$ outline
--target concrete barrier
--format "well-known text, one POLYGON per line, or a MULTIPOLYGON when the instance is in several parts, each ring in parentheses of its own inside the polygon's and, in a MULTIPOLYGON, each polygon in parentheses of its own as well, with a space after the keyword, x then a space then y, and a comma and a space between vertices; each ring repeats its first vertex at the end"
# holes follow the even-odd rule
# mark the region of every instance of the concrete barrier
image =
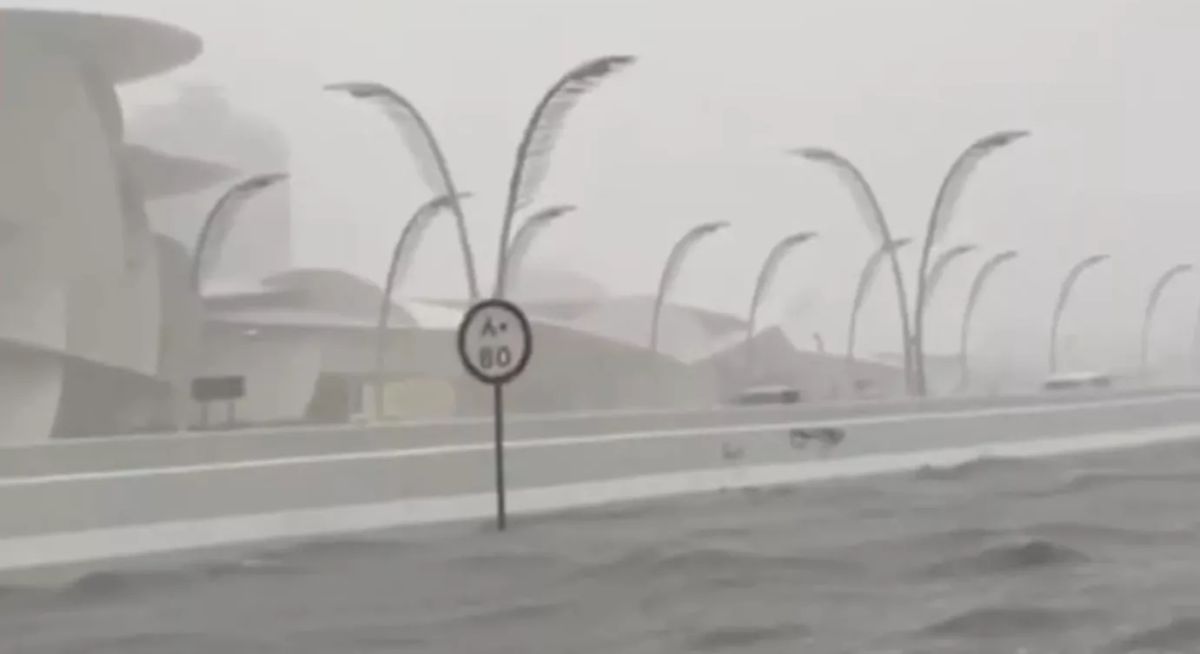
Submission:
MULTIPOLYGON (((486 515, 493 483, 491 446, 483 441, 227 461, 0 478, 0 568, 66 563, 103 557, 148 553, 486 515)), ((788 434, 798 421, 764 412, 735 424, 661 428, 531 437, 518 428, 507 452, 514 513, 547 507, 600 501, 623 488, 696 489, 711 488, 714 478, 736 486, 764 470, 793 470, 778 480, 817 474, 826 467, 900 456, 912 465, 950 450, 986 453, 989 449, 1056 439, 1085 441, 1098 435, 1136 444, 1138 433, 1159 429, 1148 439, 1200 435, 1200 397, 1191 392, 1170 395, 1081 398, 1038 405, 875 415, 837 415, 808 424, 841 428, 846 437, 832 450, 799 446, 788 434)))
MULTIPOLYGON (((457 444, 486 443, 493 437, 490 420, 472 419, 363 425, 296 427, 82 439, 27 446, 0 447, 0 478, 21 477, 243 461, 457 444)), ((688 410, 653 410, 513 416, 509 419, 508 437, 514 441, 601 433, 693 428, 697 429, 778 421, 813 423, 857 417, 886 416, 913 416, 931 413, 975 411, 991 408, 1048 406, 1089 402, 1109 402, 1127 398, 1200 396, 1200 389, 1191 386, 1142 390, 983 397, 965 397, 814 404, 765 407, 724 407, 688 410)))

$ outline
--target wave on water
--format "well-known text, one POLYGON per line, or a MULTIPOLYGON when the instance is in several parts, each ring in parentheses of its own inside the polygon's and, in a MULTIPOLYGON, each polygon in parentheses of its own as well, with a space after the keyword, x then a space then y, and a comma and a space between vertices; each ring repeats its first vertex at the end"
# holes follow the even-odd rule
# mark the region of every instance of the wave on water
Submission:
POLYGON ((1191 530, 1185 529, 1155 530, 1123 527, 1077 522, 1048 522, 1028 526, 1024 531, 1037 537, 1053 541, 1061 541, 1101 546, 1108 544, 1131 546, 1141 546, 1160 541, 1195 540, 1195 535, 1191 530))
MULTIPOLYGON (((83 575, 56 592, 57 599, 87 602, 101 602, 125 598, 139 597, 146 594, 179 589, 207 582, 232 578, 291 575, 301 572, 301 568, 269 558, 245 558, 236 560, 203 563, 197 566, 185 566, 171 569, 98 571, 83 575)), ((30 591, 19 596, 26 597, 33 595, 37 591, 30 591)), ((0 601, 4 597, 0 591, 0 601)))
POLYGON ((205 565, 199 569, 205 577, 211 579, 217 579, 233 577, 290 575, 303 571, 300 567, 268 558, 248 558, 233 561, 219 562, 205 565))
POLYGON ((961 463, 947 466, 925 465, 917 469, 913 476, 918 480, 927 481, 965 481, 993 475, 1008 475, 1016 471, 1032 470, 1036 471, 1045 470, 1047 463, 1027 458, 984 456, 961 463))
POLYGON ((778 575, 792 573, 825 573, 842 574, 856 572, 857 566, 848 560, 762 553, 742 549, 726 547, 701 546, 682 549, 654 547, 638 548, 614 561, 594 566, 590 572, 594 575, 611 575, 630 576, 644 579, 659 576, 677 576, 696 578, 732 573, 778 575))
POLYGON ((1028 494, 1040 497, 1089 492, 1119 486, 1134 484, 1200 484, 1200 473, 1190 471, 1176 472, 1133 472, 1117 470, 1085 470, 1072 475, 1062 484, 1050 490, 1033 492, 1028 494))
POLYGON ((65 598, 88 601, 104 601, 140 595, 140 594, 182 587, 202 579, 203 575, 190 570, 145 570, 143 571, 110 571, 90 573, 81 577, 66 587, 62 594, 65 598))
POLYGON ((1011 535, 1010 533, 999 529, 983 527, 963 527, 940 531, 920 532, 897 539, 878 541, 872 544, 884 544, 894 548, 909 549, 919 549, 925 551, 934 551, 965 546, 978 545, 1011 535))
POLYGON ((460 617, 459 620, 464 620, 491 625, 503 623, 542 619, 554 616, 564 610, 564 605, 556 601, 549 601, 545 602, 528 602, 512 604, 478 613, 460 617))
POLYGON ((728 592, 737 594, 750 589, 759 589, 781 583, 812 587, 832 583, 840 584, 861 576, 864 567, 852 560, 763 553, 738 548, 703 546, 682 549, 666 546, 642 546, 628 550, 616 557, 580 566, 568 575, 576 584, 619 589, 625 593, 631 588, 640 588, 650 605, 684 603, 689 605, 701 597, 709 597, 701 602, 717 601, 711 594, 728 592))
POLYGON ((332 559, 357 559, 365 557, 394 556, 403 553, 410 544, 405 542, 381 539, 361 539, 346 538, 342 539, 325 539, 306 541, 268 552, 264 558, 277 563, 291 563, 296 564, 322 561, 332 559))
POLYGON ((199 633, 141 632, 114 636, 89 638, 76 646, 58 650, 63 654, 160 654, 164 652, 233 652, 256 651, 254 644, 229 638, 199 633))
POLYGON ((686 651, 699 652, 716 652, 730 650, 744 651, 749 648, 771 644, 781 644, 810 638, 811 631, 807 626, 797 623, 749 625, 724 626, 706 629, 687 639, 686 651))
POLYGON ((1067 630, 1090 618, 1090 614, 1078 611, 1054 609, 1032 606, 1010 606, 972 609, 921 629, 920 633, 927 636, 981 639, 995 639, 1040 636, 1067 630))
POLYGON ((1103 651, 1110 654, 1122 654, 1138 652, 1193 652, 1200 651, 1200 617, 1175 618, 1167 624, 1137 632, 1112 643, 1103 651))
MULTIPOLYGON (((426 640, 412 635, 404 625, 396 621, 378 622, 351 619, 344 624, 307 629, 291 633, 290 637, 307 644, 321 646, 325 651, 333 653, 352 652, 382 652, 396 653, 424 647, 428 644, 426 640)), ((219 650, 223 652, 234 650, 219 650)))
POLYGON ((979 575, 1012 574, 1038 569, 1054 568, 1087 563, 1091 559, 1081 551, 1046 540, 1034 539, 1026 542, 990 547, 964 557, 954 558, 936 563, 925 570, 926 575, 938 578, 950 578, 979 575))
POLYGON ((496 571, 508 573, 515 571, 535 569, 546 569, 564 563, 560 558, 550 553, 537 551, 521 551, 498 551, 479 554, 477 553, 453 558, 451 562, 454 566, 475 571, 496 571))

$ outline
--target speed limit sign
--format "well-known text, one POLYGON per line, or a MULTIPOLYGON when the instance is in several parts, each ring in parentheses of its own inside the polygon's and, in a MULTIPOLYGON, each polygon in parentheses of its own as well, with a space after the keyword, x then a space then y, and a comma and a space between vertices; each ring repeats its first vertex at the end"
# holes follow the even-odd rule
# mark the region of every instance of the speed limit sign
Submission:
POLYGON ((527 318, 516 305, 501 299, 489 299, 474 305, 465 315, 458 332, 458 350, 464 366, 470 375, 493 388, 496 496, 497 500, 497 525, 500 530, 506 529, 506 495, 504 465, 504 429, 503 386, 523 372, 532 354, 532 332, 527 318))
POLYGON ((486 384, 496 385, 508 383, 524 370, 532 353, 532 335, 528 319, 517 306, 504 300, 490 299, 477 304, 470 309, 464 318, 459 330, 458 341, 459 354, 467 370, 473 377, 486 384))

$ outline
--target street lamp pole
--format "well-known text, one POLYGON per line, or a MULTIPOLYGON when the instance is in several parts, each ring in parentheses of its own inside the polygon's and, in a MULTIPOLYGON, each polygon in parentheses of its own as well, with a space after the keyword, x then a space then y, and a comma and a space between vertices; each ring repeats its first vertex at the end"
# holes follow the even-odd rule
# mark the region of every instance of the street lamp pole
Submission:
POLYGON ((515 286, 514 281, 522 271, 524 264, 524 260, 536 237, 546 228, 562 217, 576 210, 574 205, 555 205, 539 211, 527 218, 517 230, 508 246, 507 274, 502 286, 498 286, 498 295, 505 296, 510 288, 515 286))
POLYGON ((959 155, 942 182, 929 217, 918 270, 914 333, 915 380, 917 393, 925 396, 927 385, 924 356, 924 319, 925 297, 929 293, 927 276, 933 245, 945 235, 954 215, 954 210, 971 175, 981 161, 989 155, 1029 135, 1027 131, 1003 131, 989 135, 974 142, 959 155))
POLYGON ((549 171, 550 159, 558 134, 564 126, 571 111, 579 101, 606 79, 627 68, 636 61, 635 57, 618 55, 601 57, 587 61, 568 71, 544 92, 529 118, 517 148, 508 184, 508 192, 500 228, 496 283, 496 297, 503 298, 502 291, 506 287, 505 278, 508 272, 508 252, 513 219, 517 212, 531 203, 549 171))
MULTIPOLYGON (((288 173, 274 172, 250 177, 233 185, 219 197, 207 214, 197 236, 193 249, 190 273, 190 286, 203 308, 202 284, 206 276, 212 273, 220 256, 223 244, 232 228, 233 220, 239 209, 252 197, 288 179, 288 173)), ((174 409, 176 426, 180 432, 187 430, 187 416, 186 386, 195 375, 196 361, 189 357, 181 369, 181 375, 173 380, 174 409)))
POLYGON ((1144 315, 1141 336, 1140 361, 1140 370, 1143 377, 1149 373, 1149 342, 1153 318, 1162 295, 1172 280, 1182 275, 1190 272, 1194 267, 1190 264, 1178 264, 1165 271, 1156 281, 1149 296, 1144 315))
POLYGON ((725 220, 698 225, 687 232, 676 243, 671 250, 663 269, 658 288, 653 309, 650 340, 650 350, 657 354, 659 350, 659 333, 661 313, 665 299, 674 282, 687 255, 699 241, 730 226, 725 220))
POLYGON ((861 309, 877 278, 881 265, 885 258, 890 257, 898 250, 910 244, 913 239, 907 238, 902 238, 884 245, 875 250, 867 260, 860 273, 850 312, 845 360, 846 374, 853 383, 854 376, 853 371, 855 360, 855 351, 858 320, 861 309))
POLYGON ((982 265, 972 283, 965 306, 961 325, 959 349, 960 389, 967 389, 970 383, 969 358, 969 336, 975 310, 979 299, 988 282, 999 267, 1015 259, 1019 255, 1015 250, 1009 250, 995 255, 982 265))
POLYGON ((926 307, 930 305, 940 286, 950 265, 964 256, 978 249, 976 245, 969 244, 956 246, 946 250, 935 260, 928 273, 926 284, 927 290, 923 300, 926 307))
POLYGON ((744 346, 746 361, 747 376, 752 377, 755 370, 755 359, 753 355, 753 338, 756 332, 758 311, 761 303, 769 291, 784 257, 801 244, 816 238, 817 232, 800 232, 784 238, 775 245, 769 252, 757 278, 749 308, 748 323, 744 346))
POLYGON ((1106 261, 1110 258, 1108 254, 1100 254, 1087 257, 1076 264, 1069 270, 1060 289, 1053 313, 1051 328, 1049 362, 1051 375, 1058 372, 1058 336, 1061 319, 1074 287, 1080 276, 1086 271, 1106 261))
POLYGON ((232 221, 238 210, 252 197, 288 179, 287 173, 267 173, 248 178, 234 185, 222 194, 207 214, 199 232, 194 247, 191 272, 191 286, 199 295, 204 276, 211 273, 221 252, 221 248, 233 225, 232 221))
POLYGON ((420 206, 405 225, 393 248, 390 258, 381 299, 376 329, 375 376, 375 414, 377 421, 383 418, 387 334, 392 306, 391 300, 395 287, 406 274, 412 263, 412 255, 432 220, 443 211, 458 206, 460 201, 470 197, 471 193, 461 192, 454 196, 442 195, 430 200, 420 206))
POLYGON ((851 193, 866 227, 889 260, 896 291, 899 314, 906 387, 909 393, 913 391, 914 377, 914 355, 908 296, 897 253, 898 247, 887 247, 887 245, 896 242, 874 192, 859 169, 845 157, 831 150, 823 148, 799 148, 788 153, 819 164, 831 167, 851 193))
MULTIPOLYGON (((356 99, 365 101, 378 107, 398 129, 416 165, 417 170, 429 188, 440 197, 461 198, 467 195, 458 192, 446 158, 429 124, 411 101, 387 86, 372 82, 345 82, 326 86, 326 90, 346 93, 356 99)), ((477 301, 480 294, 473 250, 468 235, 464 213, 459 202, 451 200, 449 208, 455 216, 457 234, 462 254, 469 296, 472 302, 477 301)))

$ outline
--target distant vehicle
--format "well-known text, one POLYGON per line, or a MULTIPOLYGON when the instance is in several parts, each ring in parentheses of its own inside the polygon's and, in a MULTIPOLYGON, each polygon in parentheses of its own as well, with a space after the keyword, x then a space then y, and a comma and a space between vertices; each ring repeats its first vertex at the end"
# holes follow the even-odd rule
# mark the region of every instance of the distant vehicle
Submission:
POLYGON ((797 404, 801 399, 801 392, 794 388, 783 386, 760 386, 746 389, 741 392, 731 400, 731 404, 748 406, 759 405, 784 404, 797 404))
POLYGON ((1112 377, 1106 373, 1086 372, 1077 372, 1075 373, 1066 373, 1053 376, 1044 382, 1043 389, 1049 391, 1077 390, 1088 389, 1106 389, 1112 387, 1112 377))

